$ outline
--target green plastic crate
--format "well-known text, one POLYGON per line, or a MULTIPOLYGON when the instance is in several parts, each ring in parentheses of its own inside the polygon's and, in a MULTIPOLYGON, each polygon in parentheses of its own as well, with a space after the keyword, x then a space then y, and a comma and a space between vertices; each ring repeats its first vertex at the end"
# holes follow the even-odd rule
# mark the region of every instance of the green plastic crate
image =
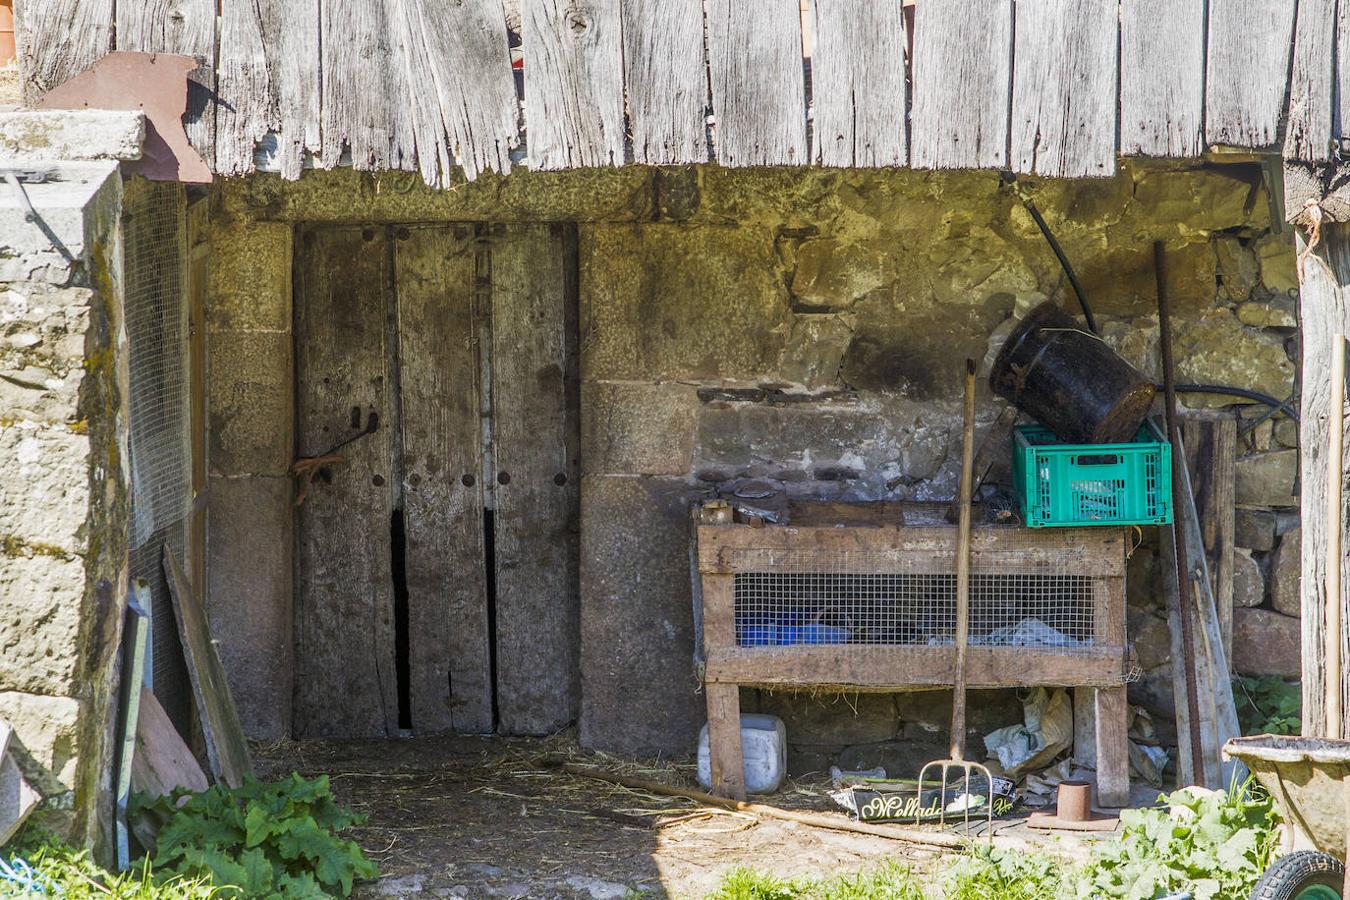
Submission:
POLYGON ((1146 422, 1132 443, 1090 445, 1061 443, 1048 429, 1033 425, 1016 427, 1013 436, 1013 480, 1025 523, 1031 527, 1057 527, 1097 525, 1164 524, 1173 521, 1171 447, 1153 422, 1146 422))

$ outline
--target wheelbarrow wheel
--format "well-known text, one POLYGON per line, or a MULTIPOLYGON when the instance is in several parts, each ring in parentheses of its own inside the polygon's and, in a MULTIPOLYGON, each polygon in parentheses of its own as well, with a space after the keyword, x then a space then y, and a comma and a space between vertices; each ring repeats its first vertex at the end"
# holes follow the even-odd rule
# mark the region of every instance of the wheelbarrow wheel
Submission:
POLYGON ((1331 855, 1314 851, 1299 851, 1281 857, 1265 871, 1253 890, 1250 900, 1341 900, 1345 873, 1345 867, 1331 855))

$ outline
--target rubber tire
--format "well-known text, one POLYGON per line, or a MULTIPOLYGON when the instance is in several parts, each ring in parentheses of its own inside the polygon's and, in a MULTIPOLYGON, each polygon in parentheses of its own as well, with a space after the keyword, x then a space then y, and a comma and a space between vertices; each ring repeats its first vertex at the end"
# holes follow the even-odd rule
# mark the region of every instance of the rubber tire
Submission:
POLYGON ((1316 851, 1299 851, 1279 858, 1263 874, 1253 890, 1250 900, 1297 900, 1302 892, 1312 887, 1325 887, 1334 891, 1334 897, 1340 897, 1345 877, 1345 867, 1332 856, 1316 851))

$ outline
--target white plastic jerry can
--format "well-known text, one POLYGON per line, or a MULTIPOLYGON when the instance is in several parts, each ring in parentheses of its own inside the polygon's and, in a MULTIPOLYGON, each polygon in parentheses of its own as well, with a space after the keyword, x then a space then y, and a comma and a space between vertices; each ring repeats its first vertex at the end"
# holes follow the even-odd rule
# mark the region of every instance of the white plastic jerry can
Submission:
MULTIPOLYGON (((778 789, 786 775, 786 757, 787 749, 785 724, 778 717, 761 714, 742 714, 740 718, 745 785, 748 793, 772 793, 778 789)), ((706 789, 710 789, 712 782, 708 725, 705 724, 700 733, 698 747, 698 781, 706 789)))

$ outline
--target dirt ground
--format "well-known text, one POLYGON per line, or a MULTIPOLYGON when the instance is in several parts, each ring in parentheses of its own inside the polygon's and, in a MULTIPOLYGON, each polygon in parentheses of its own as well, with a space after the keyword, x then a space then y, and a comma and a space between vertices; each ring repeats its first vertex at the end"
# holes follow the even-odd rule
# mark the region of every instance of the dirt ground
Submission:
MULTIPOLYGON (((273 778, 294 770, 309 777, 328 772, 338 799, 370 818, 350 834, 380 865, 381 879, 358 887, 357 897, 520 898, 700 898, 712 891, 727 870, 744 864, 782 876, 820 877, 866 869, 888 859, 903 860, 924 871, 941 866, 936 852, 883 838, 834 831, 699 807, 692 802, 636 791, 559 771, 557 762, 577 762, 673 784, 696 788, 692 765, 655 761, 641 763, 578 750, 568 736, 543 740, 460 737, 414 738, 388 741, 283 743, 254 747, 259 775, 273 778)), ((1050 838, 1015 821, 998 824, 996 843, 1013 846, 1033 844, 1073 857, 1084 847, 1072 838, 1050 838)), ((823 781, 792 782, 767 801, 779 806, 834 813, 823 781)))

